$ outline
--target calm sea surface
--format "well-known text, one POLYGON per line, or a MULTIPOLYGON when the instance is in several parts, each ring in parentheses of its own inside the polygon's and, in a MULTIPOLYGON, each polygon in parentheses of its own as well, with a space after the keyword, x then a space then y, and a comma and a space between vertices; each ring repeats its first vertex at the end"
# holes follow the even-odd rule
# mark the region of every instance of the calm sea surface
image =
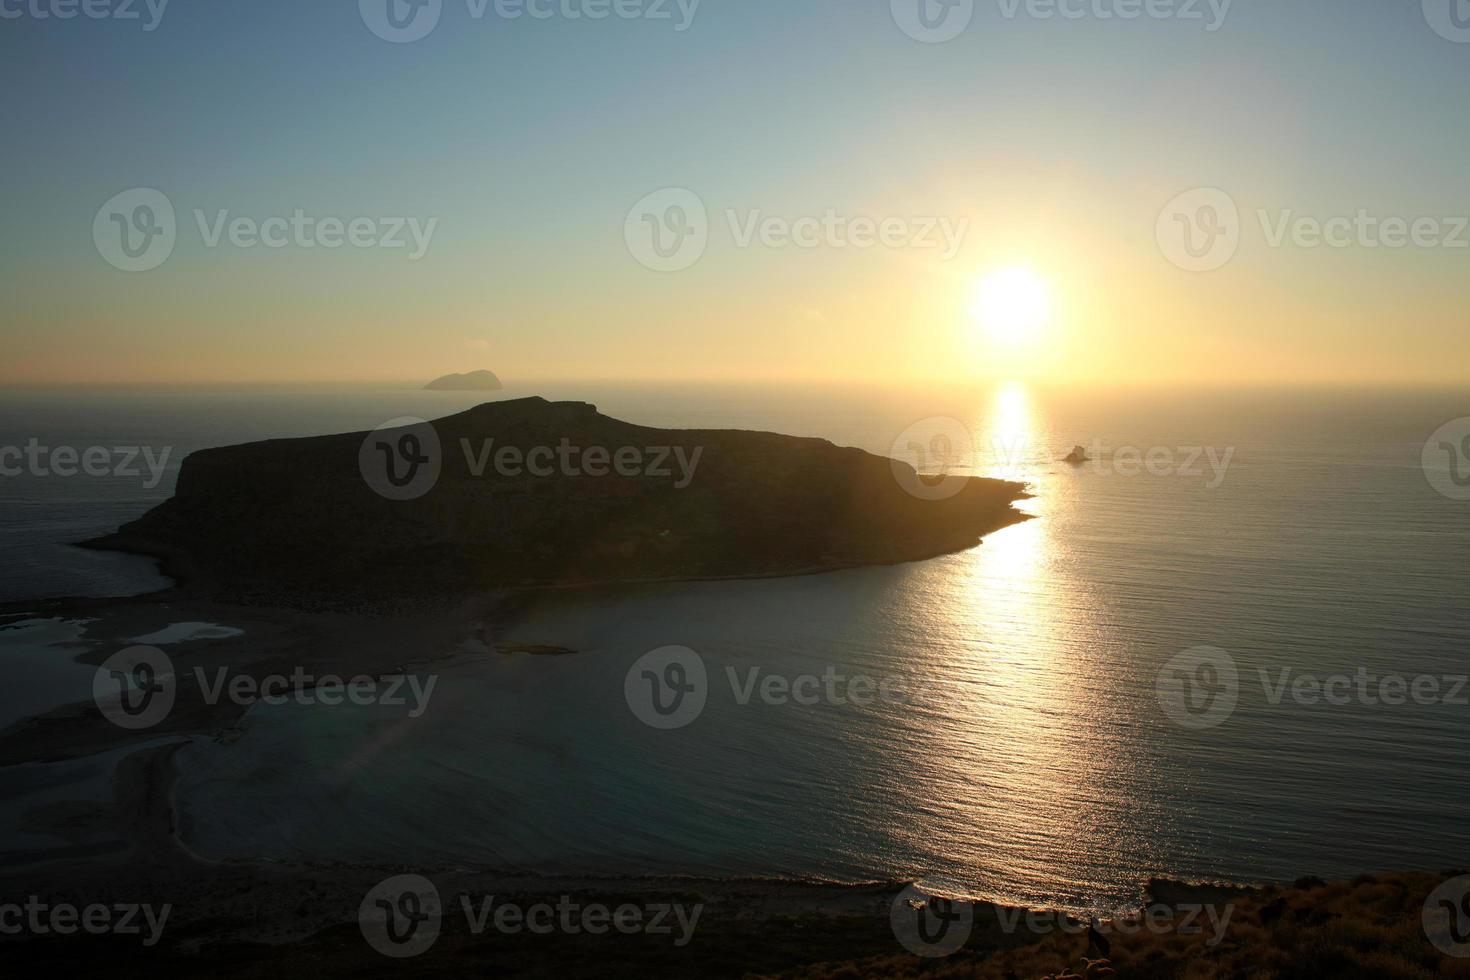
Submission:
MULTIPOLYGON (((441 668, 429 711, 411 720, 398 708, 255 707, 238 742, 193 741, 180 756, 183 834, 201 854, 613 873, 671 872, 850 879, 906 876, 955 882, 984 897, 1084 905, 1126 900, 1149 875, 1256 880, 1455 865, 1470 851, 1470 706, 1293 698, 1289 685, 1303 675, 1434 676, 1444 695, 1470 670, 1470 504, 1435 492, 1420 459, 1429 434, 1470 410, 1470 394, 1391 392, 1162 392, 1128 395, 997 387, 906 392, 806 387, 640 388, 553 383, 504 392, 591 401, 612 416, 655 426, 758 428, 819 437, 889 455, 902 432, 926 417, 954 417, 974 435, 964 470, 1026 481, 1035 496, 1022 506, 1037 519, 995 534, 976 550, 923 563, 792 579, 561 592, 539 599, 496 642, 561 644, 583 652, 577 657, 466 656, 441 668), (642 723, 625 700, 624 677, 641 654, 671 644, 696 650, 709 672, 707 706, 687 728, 661 732, 642 723), (1236 708, 1207 728, 1174 722, 1159 700, 1159 671, 1176 655, 1204 645, 1226 653, 1238 676, 1236 708), (735 678, 836 674, 886 680, 901 696, 869 705, 740 703, 735 678), (1101 462, 1076 469, 1057 462, 1074 443, 1103 445, 1101 462), (1127 448, 1153 453, 1151 466, 1135 466, 1127 448)), ((0 445, 145 446, 171 454, 157 487, 140 458, 138 477, 0 477, 0 598, 141 592, 163 584, 147 561, 70 549, 65 543, 105 532, 169 496, 180 458, 192 449, 262 438, 365 429, 402 414, 434 418, 475 404, 476 396, 368 388, 264 390, 0 391, 0 445)), ((84 642, 68 624, 42 623, 0 630, 0 654, 27 677, 0 701, 7 718, 90 695, 90 673, 66 663, 84 642)))

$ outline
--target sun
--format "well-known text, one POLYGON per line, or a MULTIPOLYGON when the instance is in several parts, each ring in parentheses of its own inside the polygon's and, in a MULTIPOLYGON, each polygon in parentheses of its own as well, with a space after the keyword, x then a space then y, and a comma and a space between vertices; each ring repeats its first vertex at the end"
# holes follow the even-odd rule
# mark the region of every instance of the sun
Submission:
POLYGON ((987 275, 976 283, 971 314, 993 339, 1008 346, 1019 346, 1032 341, 1051 319, 1053 303, 1048 283, 1027 266, 1017 265, 999 269, 987 275))

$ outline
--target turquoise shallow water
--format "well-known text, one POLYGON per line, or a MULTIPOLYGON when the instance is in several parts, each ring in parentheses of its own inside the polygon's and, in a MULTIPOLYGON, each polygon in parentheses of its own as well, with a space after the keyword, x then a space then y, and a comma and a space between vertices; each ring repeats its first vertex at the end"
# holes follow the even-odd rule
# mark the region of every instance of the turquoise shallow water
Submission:
MULTIPOLYGON (((1456 864, 1470 845, 1463 763, 1470 745, 1470 708, 1462 704, 1272 703, 1270 685, 1303 674, 1460 675, 1470 671, 1470 599, 1464 581, 1470 505, 1436 494, 1420 469, 1423 442, 1440 424, 1470 411, 1470 399, 1435 393, 1157 393, 1130 398, 1009 388, 932 392, 777 389, 599 389, 567 383, 537 392, 594 401, 607 413, 654 425, 750 427, 819 436, 887 454, 902 431, 926 416, 955 416, 975 435, 965 469, 1027 481, 1034 520, 995 534, 979 549, 918 564, 794 579, 594 590, 541 596, 495 640, 573 646, 579 657, 466 657, 441 668, 430 711, 408 720, 401 709, 257 707, 238 742, 197 741, 180 754, 182 827, 191 845, 211 856, 265 856, 579 871, 947 878, 991 897, 1086 904, 1126 899, 1149 874, 1258 879, 1456 864), (624 699, 624 677, 642 653, 674 643, 698 651, 710 674, 707 707, 688 728, 661 732, 641 723, 624 699), (1238 707, 1215 728, 1189 728, 1172 721, 1158 699, 1159 669, 1181 651, 1204 645, 1227 651, 1239 674, 1238 707), (725 670, 797 676, 828 671, 894 681, 908 694, 898 704, 739 704, 725 670), (1123 446, 1170 451, 1176 469, 1199 446, 1231 461, 1224 471, 1131 473, 1115 454, 1123 446), (1072 444, 1105 441, 1105 464, 1074 469, 1055 462, 1072 444)), ((422 393, 349 392, 266 402, 257 412, 217 394, 189 403, 188 425, 154 417, 158 438, 188 444, 371 426, 395 414, 424 414, 422 393)), ((102 518, 85 502, 53 508, 61 524, 102 518)))

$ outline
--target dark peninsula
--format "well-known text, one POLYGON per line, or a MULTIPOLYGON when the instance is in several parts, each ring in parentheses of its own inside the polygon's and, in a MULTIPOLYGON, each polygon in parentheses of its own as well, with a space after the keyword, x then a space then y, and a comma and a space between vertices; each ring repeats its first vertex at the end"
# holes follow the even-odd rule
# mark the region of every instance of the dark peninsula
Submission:
POLYGON ((173 498, 90 546, 158 557, 186 594, 229 601, 312 602, 397 597, 470 595, 501 587, 776 576, 918 560, 974 547, 983 535, 1027 518, 1011 505, 1026 494, 1019 483, 966 477, 945 500, 914 495, 915 473, 906 464, 820 439, 738 430, 667 430, 637 426, 602 415, 590 404, 529 398, 484 404, 411 430, 366 432, 254 443, 194 452, 184 461, 173 498), (387 499, 370 485, 363 468, 408 446, 438 472, 415 499, 387 499))

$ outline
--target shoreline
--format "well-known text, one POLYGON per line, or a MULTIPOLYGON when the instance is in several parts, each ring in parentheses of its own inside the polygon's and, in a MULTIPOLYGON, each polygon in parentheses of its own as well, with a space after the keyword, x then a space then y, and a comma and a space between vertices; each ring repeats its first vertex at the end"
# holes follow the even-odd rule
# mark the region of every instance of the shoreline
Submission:
MULTIPOLYGON (((805 877, 687 874, 589 874, 417 865, 207 858, 191 850, 181 836, 175 794, 178 773, 174 758, 190 739, 181 737, 166 744, 140 748, 119 760, 113 777, 114 823, 123 845, 104 856, 43 858, 9 865, 0 874, 0 894, 14 894, 43 881, 51 894, 117 890, 140 884, 142 891, 170 894, 177 921, 197 947, 263 934, 267 946, 289 946, 352 921, 362 894, 383 878, 408 873, 428 876, 442 891, 467 894, 669 896, 696 896, 712 906, 728 906, 743 918, 887 916, 890 904, 914 882, 901 879, 840 880, 805 877), (266 909, 275 909, 273 920, 262 922, 258 913, 243 920, 221 908, 233 903, 229 890, 250 893, 266 909), (304 886, 333 897, 307 916, 279 898, 304 886)), ((1188 883, 1156 878, 1145 884, 1149 903, 1176 906, 1252 894, 1264 887, 1220 883, 1188 883)), ((1002 922, 1007 914, 1021 915, 1032 909, 971 895, 955 895, 1002 922)), ((1053 905, 1041 907, 1063 915, 1080 911, 1053 905)))
POLYGON ((1380 935, 1402 955, 1430 965, 1437 954, 1419 918, 1433 892, 1451 872, 1363 874, 1349 882, 1313 879, 1250 886, 1149 880, 1143 907, 1097 918, 1058 906, 1024 907, 962 897, 955 900, 965 923, 958 947, 922 954, 899 927, 913 906, 911 883, 904 880, 834 881, 761 877, 555 875, 377 864, 205 860, 182 845, 172 816, 173 760, 182 742, 135 752, 121 763, 114 794, 131 815, 126 848, 101 858, 67 858, 0 871, 0 898, 30 897, 51 904, 133 903, 166 910, 166 924, 152 946, 119 937, 0 936, 10 967, 71 967, 73 971, 122 968, 156 978, 199 975, 278 978, 283 970, 307 970, 322 977, 380 975, 406 966, 375 949, 360 911, 372 895, 400 875, 421 875, 444 909, 430 948, 411 962, 413 975, 463 975, 470 964, 495 976, 563 976, 870 977, 1002 980, 1060 975, 1099 955, 1121 975, 1182 976, 1202 962, 1218 963, 1223 976, 1250 975, 1273 963, 1290 963, 1298 948, 1346 948, 1344 935, 1380 935), (681 935, 626 934, 565 927, 543 936, 474 919, 475 909, 515 907, 688 909, 697 925, 681 935), (1094 951, 1087 923, 1092 922, 1107 946, 1094 951))
MULTIPOLYGON (((31 719, 0 734, 0 767, 38 761, 35 753, 74 760, 138 742, 118 759, 110 780, 110 799, 63 823, 54 848, 10 855, 0 876, 0 900, 36 894, 51 902, 167 903, 173 909, 164 940, 154 949, 100 940, 58 944, 37 936, 19 941, 0 935, 0 946, 16 965, 54 966, 59 952, 79 971, 121 962, 161 977, 193 975, 204 964, 229 963, 226 975, 272 977, 306 963, 321 976, 368 976, 395 966, 365 941, 356 916, 368 891, 392 876, 415 873, 429 878, 448 904, 491 896, 504 903, 554 902, 560 897, 601 904, 697 902, 705 912, 690 953, 648 937, 580 936, 537 945, 533 937, 475 934, 460 917, 415 966, 421 973, 458 972, 468 956, 489 957, 505 975, 547 975, 555 966, 570 975, 683 975, 695 969, 714 976, 825 976, 828 964, 850 976, 906 976, 918 960, 895 939, 891 911, 910 883, 902 880, 831 880, 779 876, 539 873, 527 870, 257 859, 214 860, 191 850, 183 837, 176 797, 178 753, 195 739, 219 736, 239 724, 235 712, 215 709, 163 730, 129 733, 105 723, 98 729, 74 709, 53 720, 75 736, 58 757, 55 734, 31 719), (102 830, 109 844, 64 834, 102 830)), ((168 648, 247 672, 313 659, 340 666, 345 650, 357 654, 354 672, 403 664, 401 636, 435 647, 420 663, 467 655, 453 647, 467 632, 496 615, 513 616, 517 600, 537 592, 511 591, 456 608, 453 616, 396 618, 234 606, 198 600, 103 600, 108 613, 89 630, 131 636, 181 618, 244 627, 244 636, 183 641, 168 648)), ((1259 939, 1257 921, 1284 900, 1300 905, 1301 929, 1330 929, 1334 920, 1320 906, 1345 885, 1179 881, 1158 877, 1138 882, 1141 903, 1178 915, 1198 906, 1231 910, 1244 929, 1223 947, 1200 948, 1200 936, 1170 936, 1194 955, 1236 955, 1259 939)), ((1062 900, 1032 908, 972 894, 975 930, 955 958, 933 961, 967 979, 994 963, 1045 961, 1046 967, 1016 975, 1039 977, 1075 965, 1083 943, 1076 932, 1038 931, 1026 925, 1034 911, 1045 921, 1074 922, 1087 911, 1062 900)), ((1396 892, 1420 903, 1434 883, 1428 874, 1390 877, 1396 892)), ((1374 875, 1355 894, 1387 890, 1374 875)), ((76 659, 97 662, 103 651, 94 649, 76 659)), ((1103 900, 1115 910, 1129 903, 1103 900)))
MULTIPOLYGON (((135 644, 134 638, 176 621, 228 622, 244 631, 228 645, 209 638, 168 645, 208 657, 221 651, 244 655, 244 660, 206 660, 203 665, 258 669, 263 674, 285 665, 309 667, 319 673, 363 673, 378 676, 420 668, 467 654, 447 646, 456 640, 479 637, 494 654, 499 647, 485 639, 492 627, 514 617, 521 608, 541 595, 609 589, 772 581, 873 568, 891 568, 957 555, 984 545, 985 537, 1037 518, 1012 507, 1012 519, 968 545, 928 557, 887 562, 852 563, 726 576, 626 579, 508 585, 469 595, 447 596, 434 603, 414 600, 377 604, 366 596, 350 602, 313 603, 308 607, 199 594, 177 579, 168 588, 131 596, 65 596, 0 602, 0 627, 32 619, 112 616, 105 636, 87 637, 91 647, 72 658, 75 663, 97 666, 106 658, 105 645, 115 650, 135 644), (388 622, 408 626, 414 643, 436 649, 406 658, 401 654, 366 656, 348 666, 330 648, 351 646, 351 641, 330 628, 360 631, 388 622), (314 653, 295 657, 308 645, 287 634, 294 630, 325 641, 310 646, 314 653), (460 632, 447 636, 442 627, 447 620, 460 632)), ((54 746, 28 758, 43 727, 52 740, 59 725, 84 722, 95 713, 89 700, 63 704, 0 729, 0 767, 22 763, 64 761, 115 747, 139 735, 101 724, 57 754, 54 746)), ((181 718, 171 717, 166 728, 141 734, 204 735, 237 719, 242 710, 218 703, 181 718)), ((555 644, 519 643, 509 647, 559 649, 555 644)), ((374 646, 358 644, 357 653, 374 646)))
MULTIPOLYGON (((678 575, 674 576, 561 580, 529 580, 498 583, 479 592, 450 594, 444 601, 451 604, 493 594, 572 591, 629 586, 700 584, 795 578, 871 568, 892 568, 960 554, 984 545, 985 538, 1038 517, 1015 508, 1016 503, 1034 498, 1024 487, 1011 501, 1007 520, 983 531, 973 540, 910 557, 867 561, 836 561, 829 563, 720 575, 678 575)), ((191 563, 181 550, 167 548, 116 533, 94 539, 71 543, 71 547, 144 557, 156 562, 159 573, 174 582, 169 588, 127 597, 68 597, 0 602, 0 615, 7 615, 11 607, 29 602, 38 604, 61 603, 82 605, 88 602, 118 602, 166 597, 207 600, 244 606, 277 604, 251 602, 250 597, 194 591, 199 579, 183 567, 191 563)), ((337 605, 334 600, 314 595, 311 609, 356 608, 359 604, 380 601, 390 605, 396 601, 416 606, 425 601, 419 597, 394 600, 371 596, 357 597, 337 605)))
MULTIPOLYGON (((315 673, 378 675, 423 670, 439 663, 508 655, 491 642, 488 651, 464 650, 462 642, 482 632, 493 636, 498 622, 514 619, 520 606, 545 590, 508 590, 457 606, 450 615, 402 617, 315 613, 186 599, 170 593, 168 601, 141 597, 53 601, 51 610, 31 605, 29 612, 45 614, 99 612, 104 615, 88 626, 88 649, 74 656, 76 662, 96 665, 125 637, 136 636, 178 620, 221 622, 243 630, 240 636, 190 639, 166 646, 170 654, 204 667, 228 666, 233 673, 257 676, 300 664, 315 673)), ((73 702, 21 721, 0 732, 0 767, 67 762, 134 746, 118 763, 115 788, 119 802, 115 823, 136 839, 128 845, 150 863, 199 867, 280 867, 274 860, 217 861, 192 853, 181 837, 173 798, 176 754, 193 739, 231 737, 238 732, 247 709, 229 702, 192 707, 181 698, 167 722, 139 732, 124 731, 102 719, 89 702, 73 702), (164 738, 168 744, 149 746, 164 738)), ((875 882, 774 877, 759 879, 764 888, 863 888, 875 882)), ((565 880, 565 873, 493 868, 479 874, 524 881, 565 880)), ((572 875, 584 884, 671 880, 668 875, 572 875)), ((692 874, 687 880, 733 883, 748 879, 692 874)), ((343 868, 330 864, 304 868, 339 871, 343 868)), ((531 644, 512 643, 508 649, 530 648, 531 644)))
MULTIPOLYGON (((890 896, 915 883, 911 880, 877 878, 849 879, 808 876, 688 873, 597 873, 508 868, 468 868, 447 864, 416 863, 411 867, 390 863, 292 861, 268 858, 210 858, 193 851, 182 838, 176 797, 177 775, 175 757, 192 739, 207 735, 203 731, 173 735, 166 744, 140 747, 119 759, 112 777, 115 811, 112 825, 122 839, 122 847, 100 856, 66 857, 11 855, 14 860, 0 878, 0 884, 43 868, 48 877, 61 877, 134 862, 183 876, 209 876, 224 871, 237 875, 251 875, 359 878, 373 874, 414 873, 525 888, 560 887, 583 891, 612 890, 631 891, 695 888, 702 891, 760 893, 768 901, 785 899, 804 909, 812 896, 851 895, 869 896, 876 891, 890 896)), ((1136 884, 1143 904, 1170 906, 1217 902, 1284 886, 1287 880, 1242 882, 1223 878, 1177 879, 1154 873, 1136 884)), ((969 891, 952 896, 1005 912, 1048 911, 1071 915, 1087 912, 1106 914, 1105 908, 1055 901, 1020 906, 1005 897, 969 891)), ((1 767, 23 763, 0 762, 1 767)))
MULTIPOLYGON (((990 536, 1039 518, 1015 507, 1015 503, 1035 498, 1025 488, 1012 502, 1009 519, 979 535, 974 541, 924 555, 884 561, 843 562, 716 576, 674 576, 635 578, 612 578, 566 581, 531 581, 496 585, 477 592, 451 595, 441 600, 444 607, 499 596, 646 586, 724 583, 806 577, 874 568, 893 568, 958 555, 982 546, 990 536)), ((136 556, 152 560, 160 574, 171 580, 171 584, 161 589, 129 595, 107 596, 66 595, 0 601, 0 620, 30 614, 38 618, 64 611, 81 613, 134 603, 169 602, 203 602, 247 608, 282 606, 277 602, 251 601, 250 597, 233 597, 194 590, 188 572, 170 565, 161 548, 138 547, 123 541, 113 543, 116 533, 99 538, 69 543, 68 547, 136 556)), ((316 601, 298 611, 350 611, 365 616, 360 607, 378 602, 378 597, 366 596, 338 603, 316 601)), ((400 601, 406 606, 421 607, 426 600, 417 597, 400 601)), ((382 603, 393 608, 391 599, 382 603)))
MULTIPOLYGON (((323 976, 376 974, 395 965, 366 944, 357 921, 357 909, 368 891, 391 875, 424 874, 451 900, 492 895, 504 901, 538 902, 564 895, 604 902, 698 902, 707 909, 691 960, 676 949, 588 937, 537 946, 529 939, 449 930, 416 966, 424 974, 455 970, 487 956, 506 975, 543 974, 554 964, 574 975, 678 975, 711 962, 710 976, 828 976, 814 965, 833 965, 846 976, 905 976, 916 960, 894 939, 890 908, 910 883, 900 880, 837 881, 795 877, 541 873, 525 870, 246 859, 214 860, 191 850, 183 837, 176 797, 178 753, 194 739, 228 736, 245 710, 225 703, 190 712, 186 707, 157 729, 131 734, 89 714, 83 701, 23 721, 0 733, 0 766, 81 758, 126 747, 111 779, 111 805, 76 817, 84 830, 102 828, 120 839, 116 845, 75 844, 58 835, 55 848, 9 856, 0 878, 0 898, 41 894, 53 901, 167 902, 175 909, 165 939, 156 950, 80 942, 0 941, 17 964, 49 966, 60 945, 78 969, 93 969, 120 956, 159 977, 191 975, 205 963, 229 962, 228 976, 273 976, 304 964, 323 976)), ((222 601, 175 587, 136 597, 68 597, 0 603, 0 617, 91 617, 77 662, 96 664, 121 642, 181 621, 221 623, 244 630, 242 636, 194 638, 163 646, 172 656, 255 675, 298 665, 319 673, 373 674, 418 669, 456 657, 500 656, 460 646, 480 628, 490 633, 538 596, 573 590, 770 579, 784 574, 696 580, 619 581, 505 588, 425 608, 313 609, 222 601)), ((1080 941, 1076 935, 1039 934, 1014 925, 1033 909, 969 894, 976 913, 976 933, 951 963, 965 979, 1009 957, 1054 956, 1060 948, 1075 967, 1080 941)), ((1159 877, 1137 882, 1144 903, 1175 910, 1192 905, 1236 906, 1249 927, 1281 897, 1326 892, 1279 882, 1176 881, 1159 877)), ((1331 928, 1331 920, 1309 918, 1324 899, 1289 899, 1305 904, 1300 928, 1331 928)), ((1034 911, 1073 918, 1084 911, 1060 898, 1034 911)), ((1227 947, 1235 955, 1258 937, 1249 930, 1227 947)), ((1067 966, 1061 959, 1043 969, 1015 975, 1039 977, 1067 966)), ((1409 876, 1415 890, 1428 874, 1409 876)), ((1128 903, 1097 899, 1116 909, 1128 903)))
MULTIPOLYGON (((505 656, 519 650, 536 657, 539 643, 485 644, 489 650, 465 650, 462 641, 493 633, 497 623, 514 618, 520 606, 548 589, 507 589, 458 604, 447 614, 362 614, 241 605, 179 595, 176 590, 131 597, 59 598, 42 603, 17 603, 34 617, 107 613, 89 626, 88 648, 72 658, 77 663, 97 665, 114 645, 176 621, 223 622, 244 630, 238 637, 198 638, 167 645, 166 650, 205 667, 228 666, 234 674, 258 676, 298 665, 315 674, 361 674, 380 676, 425 670, 441 663, 505 656), (421 651, 404 656, 414 643, 421 651)), ((73 761, 137 745, 119 765, 119 779, 125 766, 142 766, 144 783, 165 783, 173 793, 172 757, 191 739, 235 737, 247 709, 226 700, 216 704, 177 707, 165 724, 133 733, 104 721, 89 701, 67 703, 0 730, 0 767, 73 761), (144 748, 144 743, 165 738, 175 740, 162 748, 144 748)), ((178 835, 172 802, 165 812, 130 815, 128 825, 145 820, 171 827, 174 851, 190 853, 178 835)), ((1171 883, 1189 888, 1253 888, 1260 884, 1215 880, 1171 883)), ((530 880, 555 879, 559 874, 503 869, 485 873, 530 880)), ((775 878, 769 884, 821 884, 828 887, 858 886, 859 882, 775 878)), ((580 880, 628 881, 627 875, 577 876, 580 880)), ((219 863, 193 854, 190 858, 209 867, 219 863)), ((135 786, 128 797, 145 795, 135 786)), ((0 616, 10 613, 5 604, 0 604, 0 616)))

